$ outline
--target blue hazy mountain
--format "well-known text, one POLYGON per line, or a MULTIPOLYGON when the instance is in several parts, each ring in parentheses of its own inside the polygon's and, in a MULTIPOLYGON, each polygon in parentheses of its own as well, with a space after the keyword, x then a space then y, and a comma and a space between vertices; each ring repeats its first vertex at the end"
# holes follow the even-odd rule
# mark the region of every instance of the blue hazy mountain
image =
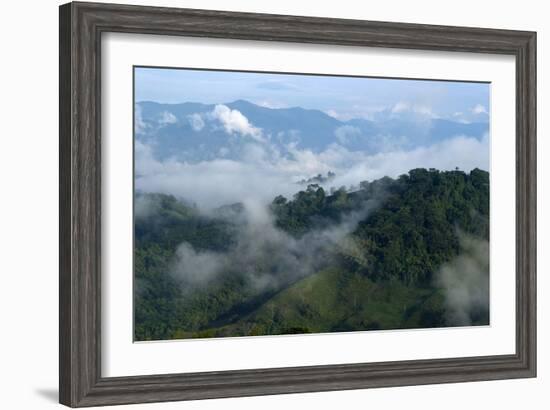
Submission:
POLYGON ((221 106, 190 102, 178 104, 163 104, 146 101, 136 103, 136 140, 149 144, 159 159, 173 157, 188 161, 206 160, 220 157, 231 158, 238 156, 244 145, 252 143, 263 143, 277 149, 283 154, 292 146, 319 152, 336 143, 351 151, 365 151, 373 154, 394 149, 411 149, 434 144, 455 136, 463 135, 480 139, 489 131, 489 122, 462 123, 447 119, 400 115, 390 115, 372 120, 360 118, 344 121, 334 118, 319 110, 298 107, 286 108, 266 108, 241 99, 221 106))

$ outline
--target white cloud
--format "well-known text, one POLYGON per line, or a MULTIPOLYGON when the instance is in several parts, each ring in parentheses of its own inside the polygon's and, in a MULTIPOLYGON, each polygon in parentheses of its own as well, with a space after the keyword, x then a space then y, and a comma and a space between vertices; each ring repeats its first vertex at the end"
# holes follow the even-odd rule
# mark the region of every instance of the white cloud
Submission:
POLYGON ((489 304, 489 241, 481 240, 461 234, 460 238, 461 252, 457 257, 441 266, 435 277, 436 284, 443 288, 446 296, 445 301, 447 308, 447 321, 453 325, 459 326, 470 325, 472 313, 482 311, 488 312, 489 304))
POLYGON ((193 113, 195 114, 188 115, 187 118, 190 124, 194 131, 201 131, 204 127, 205 123, 201 115, 197 113, 193 113))
POLYGON ((477 122, 486 122, 488 119, 490 114, 488 110, 483 104, 478 104, 464 111, 455 112, 449 117, 454 121, 461 122, 459 123, 469 124, 477 122))
POLYGON ((135 140, 134 146, 135 162, 135 172, 136 178, 149 175, 153 175, 163 171, 165 164, 155 159, 153 155, 152 147, 149 145, 139 141, 140 140, 135 140))
POLYGON ((166 111, 164 111, 161 115, 160 119, 158 121, 159 125, 164 126, 170 124, 176 123, 177 122, 177 118, 171 113, 166 111))
POLYGON ((413 109, 414 112, 418 114, 420 114, 433 118, 437 118, 438 116, 434 113, 430 107, 422 105, 415 105, 413 109))
POLYGON ((267 203, 280 194, 290 197, 303 187, 295 182, 322 173, 335 172, 336 176, 326 188, 355 185, 364 180, 371 181, 385 176, 396 177, 418 167, 446 170, 459 169, 469 171, 474 168, 489 169, 489 152, 488 135, 481 140, 464 136, 459 136, 431 146, 409 150, 398 149, 373 155, 363 152, 353 152, 338 144, 333 144, 319 154, 307 149, 299 149, 296 144, 289 144, 285 156, 269 144, 247 144, 238 159, 218 159, 196 163, 183 162, 172 159, 160 162, 153 157, 151 147, 136 141, 136 188, 143 191, 173 194, 194 202, 202 208, 214 208, 221 205, 252 200, 267 203))
POLYGON ((232 134, 239 134, 243 136, 248 136, 259 142, 265 142, 265 140, 260 129, 253 126, 248 120, 240 111, 231 109, 225 105, 216 105, 212 112, 210 113, 210 117, 220 122, 227 133, 232 134))
POLYGON ((414 103, 407 101, 400 101, 392 105, 368 104, 367 105, 355 104, 343 111, 339 110, 335 108, 323 111, 328 115, 336 119, 343 121, 347 121, 353 119, 366 119, 372 121, 386 120, 396 118, 408 118, 412 120, 428 120, 441 118, 429 105, 414 103))
POLYGON ((375 120, 384 117, 390 116, 399 112, 399 111, 404 112, 408 104, 403 102, 395 105, 366 104, 355 104, 343 110, 334 109, 324 110, 325 113, 330 116, 341 121, 347 121, 353 119, 360 119, 375 120), (394 107, 398 112, 392 113, 394 107))
POLYGON ((478 104, 472 108, 472 112, 475 114, 488 114, 487 108, 481 104, 478 104))
POLYGON ((255 102, 256 105, 266 108, 273 109, 277 109, 288 108, 288 106, 284 104, 272 101, 266 100, 261 100, 263 101, 255 102))
POLYGON ((134 203, 134 218, 147 218, 156 213, 159 209, 159 203, 153 200, 148 196, 138 196, 134 203))
POLYGON ((393 113, 398 113, 408 111, 410 111, 411 107, 410 103, 401 101, 401 102, 396 103, 392 108, 391 111, 393 113))
POLYGON ((290 195, 295 191, 297 186, 291 183, 291 174, 279 169, 264 161, 251 162, 239 161, 228 159, 218 159, 191 164, 174 160, 169 160, 162 162, 154 160, 145 150, 141 152, 146 155, 139 158, 136 154, 136 189, 147 192, 157 192, 171 194, 184 198, 196 203, 202 208, 209 209, 224 205, 253 199, 266 203, 273 199, 275 193, 290 195), (140 166, 137 161, 144 161, 140 166))
POLYGON ((238 224, 233 231, 233 246, 226 252, 214 252, 206 250, 196 250, 192 245, 184 242, 178 246, 173 263, 169 270, 170 274, 182 283, 183 292, 192 292, 194 287, 204 285, 227 272, 231 272, 250 283, 255 291, 262 292, 268 289, 277 290, 319 270, 330 260, 339 243, 353 231, 359 222, 377 206, 378 202, 374 200, 366 202, 361 211, 344 214, 340 223, 312 230, 300 238, 296 238, 275 226, 272 214, 266 205, 255 201, 246 200, 242 202, 244 212, 225 217, 242 219, 243 223, 238 224), (258 259, 263 262, 258 264, 258 259))
POLYGON ((471 122, 469 118, 462 112, 454 112, 451 117, 452 120, 463 124, 470 124, 471 122))
POLYGON ((431 107, 425 105, 419 104, 412 104, 408 102, 404 101, 400 101, 394 105, 391 109, 391 114, 397 115, 408 114, 417 114, 417 115, 429 118, 439 118, 439 116, 434 113, 431 107))
POLYGON ((171 274, 178 279, 183 279, 191 285, 203 285, 211 280, 223 269, 226 264, 226 257, 223 253, 219 253, 208 251, 196 251, 190 244, 183 242, 178 247, 176 251, 175 256, 171 270, 171 274))
POLYGON ((363 155, 359 158, 346 158, 351 165, 344 173, 336 171, 337 176, 333 183, 337 186, 344 185, 354 185, 363 180, 371 180, 380 178, 384 176, 396 177, 415 168, 435 168, 441 170, 452 170, 456 167, 467 172, 477 167, 485 170, 489 170, 489 140, 487 135, 480 141, 474 138, 462 136, 456 137, 428 147, 422 147, 407 151, 399 150, 371 155, 363 155))
POLYGON ((328 109, 330 110, 324 111, 327 115, 331 116, 331 117, 339 120, 342 119, 342 115, 340 114, 336 111, 332 109, 328 109))
POLYGON ((136 103, 134 113, 134 129, 136 134, 145 134, 146 130, 147 130, 148 126, 143 120, 142 115, 142 109, 140 105, 136 103))
POLYGON ((349 144, 356 137, 360 136, 361 132, 359 128, 354 126, 349 125, 345 125, 337 128, 334 133, 336 138, 340 144, 345 145, 349 144))

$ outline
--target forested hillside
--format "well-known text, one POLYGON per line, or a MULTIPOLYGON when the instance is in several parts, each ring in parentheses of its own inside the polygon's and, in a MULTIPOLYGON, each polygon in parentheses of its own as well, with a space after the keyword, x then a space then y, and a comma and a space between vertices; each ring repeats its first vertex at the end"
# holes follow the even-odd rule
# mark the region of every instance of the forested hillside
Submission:
POLYGON ((477 168, 470 172, 415 169, 397 179, 387 178, 362 183, 355 189, 339 188, 328 192, 318 185, 311 185, 291 198, 276 196, 267 209, 257 209, 245 203, 232 204, 207 212, 174 197, 161 194, 135 194, 135 340, 148 340, 196 337, 237 336, 489 324, 488 288, 489 272, 489 174, 477 168), (475 297, 460 297, 464 285, 475 297))

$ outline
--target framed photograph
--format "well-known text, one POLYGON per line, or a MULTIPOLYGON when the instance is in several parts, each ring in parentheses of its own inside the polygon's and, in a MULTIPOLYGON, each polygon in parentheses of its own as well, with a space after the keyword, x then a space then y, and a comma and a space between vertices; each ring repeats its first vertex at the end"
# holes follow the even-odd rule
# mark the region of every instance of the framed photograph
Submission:
POLYGON ((60 7, 60 403, 73 407, 536 377, 536 32, 87 3, 70 3, 60 7))

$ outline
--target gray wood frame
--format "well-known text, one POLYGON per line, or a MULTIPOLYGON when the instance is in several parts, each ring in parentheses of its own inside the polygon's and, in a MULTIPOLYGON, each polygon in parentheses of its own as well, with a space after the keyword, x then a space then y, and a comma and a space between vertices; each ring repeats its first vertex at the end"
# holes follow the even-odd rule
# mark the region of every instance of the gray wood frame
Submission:
POLYGON ((73 407, 289 393, 533 377, 536 374, 536 33, 532 32, 273 15, 87 3, 70 3, 60 7, 60 322, 60 403, 73 407), (100 313, 101 219, 101 141, 100 90, 101 35, 106 32, 117 32, 291 42, 504 54, 515 55, 517 75, 516 81, 517 213, 515 222, 517 234, 516 298, 517 304, 516 353, 510 355, 267 369, 108 378, 101 377, 100 313))

